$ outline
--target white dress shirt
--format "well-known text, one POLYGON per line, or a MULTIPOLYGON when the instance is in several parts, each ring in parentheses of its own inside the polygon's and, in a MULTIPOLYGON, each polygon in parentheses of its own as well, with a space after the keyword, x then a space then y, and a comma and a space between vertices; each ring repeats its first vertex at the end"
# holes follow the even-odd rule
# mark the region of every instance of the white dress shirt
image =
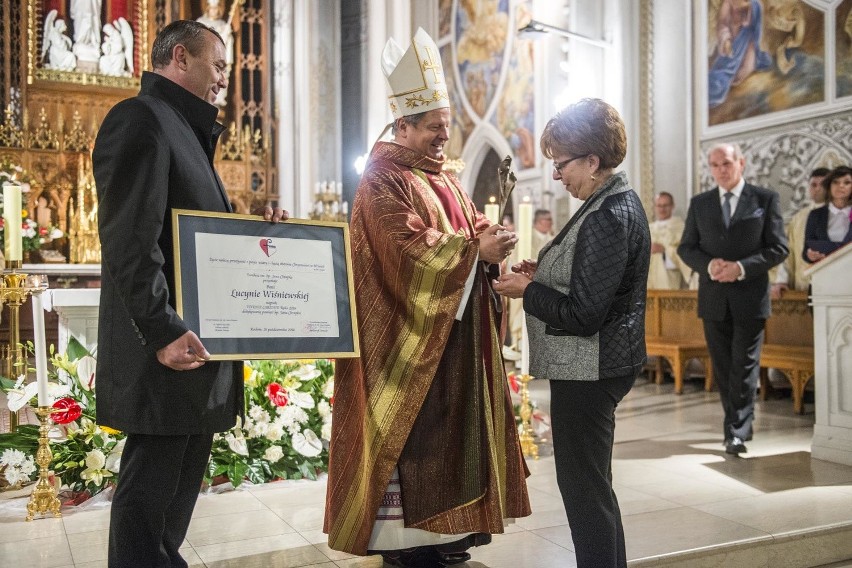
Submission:
MULTIPOLYGON (((720 203, 724 208, 725 196, 729 192, 731 193, 730 204, 731 219, 733 219, 739 200, 745 184, 744 178, 740 178, 739 183, 729 190, 724 189, 720 185, 718 189, 719 195, 720 203)), ((740 269, 740 275, 736 280, 745 280, 745 273, 743 265, 740 261, 736 261, 736 262, 740 269)), ((709 263, 707 269, 708 274, 711 274, 709 263)))
POLYGON ((829 210, 827 227, 827 231, 829 239, 834 242, 842 242, 848 232, 850 224, 850 211, 852 207, 848 205, 841 209, 837 208, 833 203, 828 203, 829 210))

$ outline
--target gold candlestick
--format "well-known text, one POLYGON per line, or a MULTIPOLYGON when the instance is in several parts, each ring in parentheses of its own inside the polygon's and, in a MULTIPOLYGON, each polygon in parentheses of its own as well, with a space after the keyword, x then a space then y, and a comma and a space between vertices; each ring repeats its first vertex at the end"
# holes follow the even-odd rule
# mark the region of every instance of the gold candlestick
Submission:
MULTIPOLYGON (((21 261, 6 261, 6 267, 10 272, 4 273, 0 285, 0 304, 9 304, 9 341, 8 350, 4 350, 6 357, 4 365, 9 374, 9 378, 14 380, 22 373, 26 373, 26 364, 20 342, 19 310, 30 292, 25 285, 28 274, 17 272, 22 266, 21 261)), ((10 432, 16 432, 18 425, 18 417, 16 412, 10 411, 10 432)))
POLYGON ((36 412, 40 420, 39 437, 39 446, 36 456, 36 462, 39 466, 39 477, 31 495, 30 501, 27 505, 28 514, 25 521, 32 521, 36 514, 44 515, 51 511, 54 517, 61 517, 60 508, 61 504, 56 494, 56 489, 50 481, 48 467, 52 460, 52 452, 49 446, 48 433, 50 429, 50 416, 55 410, 51 407, 45 407, 39 406, 36 412))
POLYGON ((529 399, 528 382, 534 379, 533 375, 523 374, 519 376, 521 383, 520 393, 521 397, 520 413, 522 424, 521 432, 519 438, 524 457, 532 457, 537 460, 539 458, 538 451, 538 447, 533 438, 535 438, 531 424, 532 413, 533 409, 529 399))
POLYGON ((308 214, 312 220, 326 221, 345 222, 348 214, 343 211, 342 195, 338 193, 331 187, 323 191, 319 191, 315 193, 315 204, 314 209, 308 214))

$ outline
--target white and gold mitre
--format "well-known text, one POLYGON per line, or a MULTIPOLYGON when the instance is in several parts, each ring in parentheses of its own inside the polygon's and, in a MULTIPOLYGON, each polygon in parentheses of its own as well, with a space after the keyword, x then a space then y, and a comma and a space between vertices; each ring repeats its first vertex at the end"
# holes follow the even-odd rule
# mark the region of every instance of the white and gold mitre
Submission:
POLYGON ((388 40, 382 54, 382 69, 390 89, 389 103, 394 119, 435 109, 446 108, 450 106, 439 50, 432 38, 420 27, 415 34, 410 47, 404 53, 392 37, 388 40))

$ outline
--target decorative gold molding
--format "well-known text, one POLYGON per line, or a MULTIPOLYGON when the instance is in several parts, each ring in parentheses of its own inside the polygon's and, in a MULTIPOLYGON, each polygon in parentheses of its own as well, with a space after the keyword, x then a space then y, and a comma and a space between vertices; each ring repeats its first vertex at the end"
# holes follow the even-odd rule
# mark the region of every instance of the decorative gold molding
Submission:
POLYGON ((654 37, 654 0, 646 0, 639 3, 639 47, 640 99, 639 104, 640 142, 640 198, 650 219, 653 209, 653 198, 655 191, 654 152, 654 80, 653 75, 654 37))
POLYGON ((59 148, 59 136, 51 127, 48 121, 46 111, 43 106, 39 113, 39 124, 30 136, 30 147, 36 149, 55 150, 59 148))
MULTIPOLYGON (((139 77, 120 77, 89 73, 42 68, 38 66, 38 37, 43 35, 43 30, 39 33, 42 23, 41 0, 29 0, 27 4, 27 84, 33 85, 36 80, 65 83, 88 86, 95 86, 138 90, 141 84, 139 77)), ((139 17, 133 22, 134 30, 134 42, 144 38, 146 49, 140 49, 140 72, 147 67, 147 40, 148 36, 147 7, 145 0, 137 0, 142 6, 139 17)))
POLYGON ((72 119, 72 127, 68 134, 64 137, 63 149, 67 151, 82 152, 88 151, 92 143, 92 139, 84 130, 82 126, 82 119, 78 110, 75 109, 72 119))
POLYGON ((10 104, 5 111, 3 124, 0 127, 0 147, 11 148, 21 148, 23 144, 22 130, 16 127, 13 111, 10 104))

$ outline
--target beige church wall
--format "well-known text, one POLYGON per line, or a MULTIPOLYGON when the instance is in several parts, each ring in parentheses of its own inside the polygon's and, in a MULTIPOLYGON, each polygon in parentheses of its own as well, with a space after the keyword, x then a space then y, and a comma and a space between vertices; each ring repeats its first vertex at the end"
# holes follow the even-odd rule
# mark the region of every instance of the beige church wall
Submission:
POLYGON ((674 197, 676 214, 685 217, 693 184, 693 130, 692 125, 691 52, 687 47, 691 42, 692 32, 690 24, 691 14, 689 3, 678 0, 655 0, 641 3, 639 42, 640 63, 639 92, 641 127, 642 134, 639 148, 641 156, 641 176, 636 184, 651 219, 652 210, 649 206, 655 193, 666 191, 674 197))
POLYGON ((718 141, 731 141, 741 144, 747 163, 745 175, 750 182, 779 191, 784 215, 788 218, 806 203, 805 187, 812 168, 852 164, 852 92, 845 91, 852 78, 847 64, 852 28, 847 22, 852 6, 852 0, 751 0, 762 9, 760 46, 754 67, 738 66, 733 84, 727 86, 719 59, 721 31, 728 25, 721 0, 694 0, 693 5, 693 103, 696 144, 694 176, 695 193, 714 187, 706 162, 706 151, 718 141))

